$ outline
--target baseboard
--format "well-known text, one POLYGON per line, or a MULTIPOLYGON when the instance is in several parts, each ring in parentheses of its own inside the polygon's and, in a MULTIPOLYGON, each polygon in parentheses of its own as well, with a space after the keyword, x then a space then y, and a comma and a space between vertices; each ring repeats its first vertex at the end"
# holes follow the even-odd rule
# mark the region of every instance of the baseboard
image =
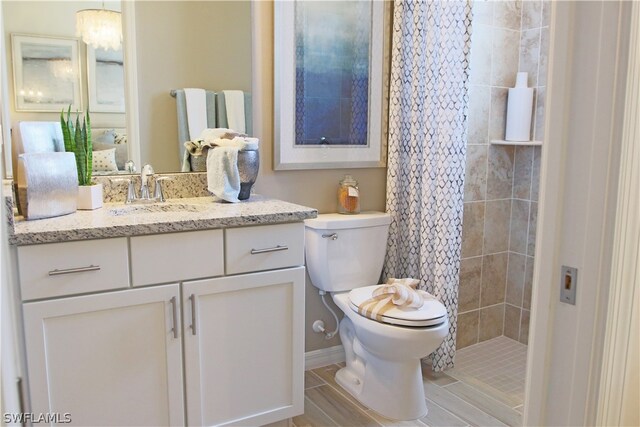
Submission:
POLYGON ((338 345, 332 347, 311 351, 305 353, 305 370, 313 369, 345 361, 345 353, 342 345, 338 345))

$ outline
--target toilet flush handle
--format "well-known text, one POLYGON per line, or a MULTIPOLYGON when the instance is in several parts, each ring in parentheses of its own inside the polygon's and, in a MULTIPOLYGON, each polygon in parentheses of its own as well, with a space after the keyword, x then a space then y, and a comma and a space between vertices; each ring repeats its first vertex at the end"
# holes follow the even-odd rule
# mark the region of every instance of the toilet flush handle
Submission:
POLYGON ((332 240, 336 240, 338 239, 338 235, 337 233, 334 233, 330 234, 324 234, 323 233, 322 238, 330 238, 332 240))

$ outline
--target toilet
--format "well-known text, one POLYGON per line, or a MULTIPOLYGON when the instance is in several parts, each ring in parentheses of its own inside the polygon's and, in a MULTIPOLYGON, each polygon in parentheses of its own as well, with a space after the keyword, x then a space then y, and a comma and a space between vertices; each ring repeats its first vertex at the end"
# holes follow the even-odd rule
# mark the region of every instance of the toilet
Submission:
POLYGON ((335 380, 362 404, 388 418, 399 420, 413 420, 425 416, 427 412, 421 370, 421 359, 433 352, 443 341, 448 332, 449 324, 446 309, 438 300, 426 300, 422 308, 410 310, 396 309, 387 313, 378 321, 359 315, 357 305, 371 297, 371 292, 379 282, 385 256, 390 218, 389 214, 378 212, 367 212, 355 215, 325 214, 305 221, 305 245, 306 265, 314 287, 331 294, 335 304, 345 313, 338 328, 346 357, 346 366, 336 373, 335 380))

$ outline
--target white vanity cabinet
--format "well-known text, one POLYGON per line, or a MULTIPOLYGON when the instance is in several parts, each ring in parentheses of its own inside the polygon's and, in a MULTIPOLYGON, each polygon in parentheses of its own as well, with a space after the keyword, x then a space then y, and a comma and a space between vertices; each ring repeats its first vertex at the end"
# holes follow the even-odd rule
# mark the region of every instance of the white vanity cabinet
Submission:
POLYGON ((173 284, 138 290, 130 290, 23 304, 24 315, 31 410, 35 413, 69 413, 74 425, 184 425, 182 362, 180 334, 174 334, 173 329, 179 332, 179 284, 173 284))
POLYGON ((18 259, 22 300, 30 300, 101 291, 128 288, 130 284, 129 277, 129 264, 126 238, 102 239, 98 245, 95 240, 25 246, 18 248, 18 259))
POLYGON ((153 284, 180 281, 196 278, 220 276, 224 274, 223 230, 204 230, 199 231, 130 237, 132 281, 133 286, 144 286, 153 284))
POLYGON ((304 301, 304 267, 196 281, 184 283, 182 288, 185 320, 184 343, 187 408, 187 417, 191 425, 263 425, 290 417, 303 405, 303 367, 304 301))
POLYGON ((36 413, 69 413, 74 425, 264 425, 303 413, 304 337, 304 227, 302 222, 140 236, 18 247, 18 255, 21 283, 30 405, 30 411, 36 413), (56 255, 43 261, 53 248, 56 255))

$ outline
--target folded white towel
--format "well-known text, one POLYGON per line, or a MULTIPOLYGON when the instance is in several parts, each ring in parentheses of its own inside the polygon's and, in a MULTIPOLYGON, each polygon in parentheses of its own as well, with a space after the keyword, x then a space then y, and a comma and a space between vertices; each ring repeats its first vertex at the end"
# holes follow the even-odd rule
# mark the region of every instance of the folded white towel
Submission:
POLYGON ((190 139, 196 139, 207 126, 207 116, 206 93, 205 89, 191 88, 184 88, 187 114, 187 120, 190 139))
POLYGON ((239 146, 241 150, 248 151, 253 151, 258 150, 258 138, 247 137, 232 129, 226 128, 206 128, 199 134, 199 138, 184 142, 185 151, 182 161, 182 171, 187 172, 191 170, 189 155, 198 155, 192 151, 196 147, 202 148, 207 147, 212 148, 216 146, 239 146), (234 141, 232 144, 228 141, 234 141))
POLYGON ((235 137, 232 139, 224 139, 220 138, 212 141, 212 145, 220 147, 237 147, 241 151, 258 151, 259 142, 258 138, 246 137, 235 137))
POLYGON ((208 190, 219 198, 232 203, 239 202, 238 196, 240 191, 240 177, 237 163, 239 147, 217 147, 214 149, 209 149, 207 156, 207 172, 208 190))
POLYGON ((241 133, 246 133, 246 124, 244 100, 244 92, 239 90, 223 90, 227 119, 228 128, 236 129, 241 133))
POLYGON ((229 202, 239 202, 238 196, 240 191, 240 176, 237 163, 238 155, 238 151, 253 151, 258 150, 259 143, 259 139, 243 136, 234 136, 231 140, 222 136, 236 135, 239 133, 231 129, 223 128, 217 128, 215 129, 206 129, 201 133, 198 145, 201 147, 209 147, 207 155, 207 172, 208 190, 219 198, 229 202))
POLYGON ((226 134, 238 133, 232 129, 226 128, 208 128, 203 130, 202 130, 200 134, 198 139, 205 142, 209 142, 213 143, 214 140, 219 139, 226 134))
POLYGON ((190 172, 191 170, 190 159, 189 161, 190 156, 189 152, 185 149, 183 156, 181 168, 181 172, 190 172))
POLYGON ((225 128, 210 128, 202 131, 199 138, 202 142, 202 145, 217 146, 236 146, 245 151, 253 151, 258 150, 259 143, 259 139, 254 137, 249 137, 233 129, 225 128))
POLYGON ((206 154, 207 150, 212 147, 210 143, 205 143, 200 140, 198 141, 186 141, 184 144, 185 149, 189 155, 194 156, 200 156, 206 154))

